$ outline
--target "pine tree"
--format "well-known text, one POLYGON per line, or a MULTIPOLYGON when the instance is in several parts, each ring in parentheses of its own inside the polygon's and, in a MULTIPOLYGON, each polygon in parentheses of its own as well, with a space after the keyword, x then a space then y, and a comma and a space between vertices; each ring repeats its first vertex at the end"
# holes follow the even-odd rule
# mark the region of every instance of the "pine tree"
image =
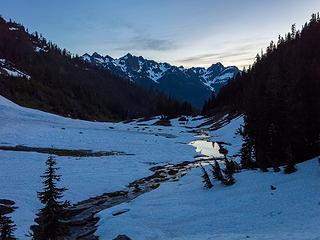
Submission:
POLYGON ((203 174, 202 176, 203 180, 202 182, 204 183, 204 187, 209 189, 213 187, 213 185, 208 174, 203 166, 200 164, 201 169, 202 167, 203 174))
POLYGON ((224 180, 224 178, 219 164, 217 160, 215 160, 215 164, 214 166, 210 164, 212 168, 212 171, 211 169, 213 176, 213 178, 219 181, 223 182, 224 180))
POLYGON ((11 219, 12 218, 2 215, 0 215, 0 240, 14 240, 16 239, 13 234, 16 225, 14 223, 11 219))
POLYGON ((63 236, 68 234, 68 226, 65 221, 67 219, 66 212, 65 208, 69 206, 69 202, 65 202, 59 201, 63 196, 63 192, 67 190, 66 188, 58 188, 56 185, 60 180, 61 175, 57 175, 56 172, 59 168, 53 167, 57 164, 51 155, 46 162, 46 164, 48 167, 43 176, 40 176, 44 179, 43 183, 45 187, 43 191, 38 193, 38 198, 40 199, 41 203, 46 204, 44 208, 40 210, 39 217, 35 220, 38 224, 38 226, 32 226, 31 229, 33 232, 33 239, 40 240, 50 239, 51 240, 55 240, 59 237, 63 236))
POLYGON ((291 27, 291 37, 292 39, 295 38, 297 33, 296 28, 296 24, 293 24, 291 27))
POLYGON ((222 171, 226 174, 225 175, 223 183, 226 185, 233 185, 235 183, 235 179, 233 178, 233 174, 234 174, 236 170, 235 171, 235 166, 233 161, 226 160, 225 162, 226 164, 226 168, 222 171))
POLYGON ((289 144, 286 149, 285 153, 287 157, 287 164, 286 164, 284 172, 287 174, 290 174, 296 172, 297 170, 295 166, 295 163, 293 157, 291 145, 289 144))
POLYGON ((246 137, 243 137, 243 143, 240 151, 241 159, 241 167, 244 169, 255 169, 255 164, 253 160, 252 159, 252 155, 253 145, 251 142, 249 137, 248 136, 244 136, 246 137))

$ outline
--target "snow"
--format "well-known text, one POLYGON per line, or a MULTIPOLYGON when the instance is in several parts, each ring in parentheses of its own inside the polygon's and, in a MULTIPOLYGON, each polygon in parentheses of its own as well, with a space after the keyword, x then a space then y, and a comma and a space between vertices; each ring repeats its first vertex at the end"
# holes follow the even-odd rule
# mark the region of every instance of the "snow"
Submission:
POLYGON ((229 80, 229 79, 234 77, 234 73, 228 72, 226 73, 224 73, 214 78, 213 82, 215 83, 218 82, 225 81, 229 80))
MULTIPOLYGON (((235 175, 236 185, 226 187, 215 181, 213 189, 209 190, 203 188, 201 169, 197 168, 190 172, 178 182, 168 182, 163 184, 157 189, 141 196, 130 202, 119 205, 103 211, 98 214, 100 218, 97 234, 103 239, 112 239, 119 234, 125 234, 133 239, 172 239, 176 240, 189 239, 235 240, 242 239, 266 240, 281 239, 293 240, 304 239, 319 239, 320 209, 319 205, 320 171, 317 159, 313 159, 297 165, 298 170, 295 174, 287 175, 273 172, 263 173, 259 171, 244 171, 235 175), (114 216, 111 214, 124 209, 130 210, 120 215, 114 216), (276 190, 271 190, 270 185, 276 186, 276 190)), ((243 122, 243 117, 239 116, 218 130, 207 132, 213 141, 223 141, 231 144, 223 146, 229 151, 229 155, 239 152, 242 143, 241 136, 235 134, 235 132, 243 122)), ((207 135, 198 135, 198 137, 208 139, 207 135)), ((205 155, 210 155, 212 151, 208 152, 202 151, 205 155)), ((207 142, 201 150, 206 150, 207 142)), ((205 167, 210 173, 210 166, 205 167)))
POLYGON ((133 75, 129 72, 127 73, 129 78, 130 82, 134 82, 133 77, 133 75))
POLYGON ((105 210, 97 214, 100 218, 97 234, 103 239, 112 239, 119 234, 125 234, 133 239, 171 239, 175 240, 190 239, 234 240, 239 239, 267 240, 278 239, 286 239, 290 240, 301 239, 319 239, 320 209, 319 202, 320 196, 319 187, 320 170, 318 160, 314 159, 298 165, 298 172, 288 175, 273 172, 263 173, 259 171, 244 171, 235 175, 236 184, 229 187, 224 186, 214 181, 214 187, 209 190, 203 188, 201 169, 198 168, 190 172, 178 182, 170 182, 162 184, 160 188, 145 194, 134 200, 105 210), (126 208, 130 211, 113 217, 112 213, 126 208), (270 185, 276 186, 276 190, 272 191, 270 185))
POLYGON ((157 83, 159 83, 158 81, 162 76, 163 78, 164 73, 169 69, 170 69, 170 67, 166 67, 166 65, 162 63, 161 64, 152 66, 152 67, 147 70, 148 76, 151 80, 157 83), (160 70, 159 72, 155 72, 154 70, 156 69, 160 70))
POLYGON ((211 80, 212 75, 211 75, 212 73, 210 69, 211 68, 205 69, 204 68, 200 76, 200 79, 201 77, 203 83, 212 91, 214 91, 214 87, 211 85, 214 85, 216 83, 226 82, 227 81, 235 76, 235 73, 233 72, 229 72, 235 67, 226 67, 223 71, 223 67, 221 64, 220 69, 220 74, 212 79, 211 80))
POLYGON ((7 75, 15 77, 24 77, 28 80, 32 79, 31 78, 30 76, 20 71, 13 67, 13 64, 8 61, 7 61, 4 59, 0 59, 0 69, 2 72, 0 71, 0 74, 3 74, 4 71, 7 75))
POLYGON ((105 59, 96 57, 94 58, 95 60, 96 61, 102 64, 105 63, 105 64, 109 62, 109 60, 110 59, 106 58, 105 59))
POLYGON ((20 30, 18 28, 14 27, 10 27, 9 30, 11 31, 15 31, 20 30))
MULTIPOLYGON (((140 196, 133 201, 112 207, 99 213, 100 220, 96 234, 102 239, 112 239, 120 234, 125 234, 134 239, 219 239, 223 240, 240 239, 268 240, 275 239, 319 239, 320 210, 319 201, 320 173, 317 158, 297 165, 298 171, 290 175, 281 173, 253 171, 245 171, 235 174, 236 184, 228 187, 214 181, 214 187, 209 190, 203 188, 201 169, 195 168, 177 182, 165 182, 158 188, 140 196), (117 216, 111 214, 121 210, 130 210, 117 216), (270 185, 276 186, 276 190, 271 190, 270 185)), ((206 127, 196 136, 188 129, 207 121, 206 119, 187 117, 188 121, 184 125, 176 119, 171 120, 173 127, 152 126, 160 117, 144 122, 118 123, 92 122, 66 118, 32 109, 21 107, 0 96, 0 146, 22 145, 32 147, 49 147, 63 149, 86 149, 96 151, 122 151, 133 155, 94 157, 55 157, 62 178, 59 186, 68 188, 63 198, 73 203, 107 192, 120 190, 132 181, 151 175, 150 167, 159 165, 174 164, 193 160, 200 153, 209 156, 219 154, 217 144, 211 144, 208 140, 229 143, 223 147, 228 150, 228 156, 238 153, 242 143, 242 136, 234 134, 243 122, 243 117, 239 116, 215 131, 209 131, 206 127)), ((36 214, 42 206, 37 197, 37 191, 42 191, 41 176, 46 168, 45 161, 49 155, 40 153, 4 151, 0 151, 0 197, 15 201, 18 208, 10 215, 17 226, 15 234, 18 239, 25 239, 24 234, 28 232, 36 214)), ((210 166, 203 164, 209 173, 210 166)))
MULTIPOLYGON (((178 119, 172 120, 173 127, 151 126, 158 118, 145 122, 149 126, 139 126, 135 121, 129 124, 119 123, 109 123, 91 122, 65 118, 36 110, 21 107, 0 96, 0 145, 5 146, 23 145, 33 147, 68 149, 87 149, 95 151, 121 151, 135 155, 124 156, 90 157, 55 157, 57 164, 60 169, 58 173, 62 174, 62 180, 60 185, 69 189, 65 194, 65 198, 73 203, 107 192, 117 191, 133 181, 154 174, 148 169, 153 166, 178 163, 182 161, 192 161, 197 154, 192 146, 187 144, 194 139, 192 132, 188 134, 188 129, 180 125, 178 119)), ((37 198, 37 191, 41 191, 42 187, 40 175, 45 171, 45 162, 49 155, 40 153, 4 151, 0 151, 0 198, 14 200, 18 209, 11 215, 17 227, 15 234, 19 239, 25 239, 24 234, 28 232, 30 226, 33 222, 35 215, 42 206, 37 198)), ((185 125, 192 128, 205 120, 190 121, 185 125)))
MULTIPOLYGON (((240 126, 243 125, 243 116, 239 116, 237 117, 232 120, 227 124, 215 131, 211 131, 208 133, 211 137, 211 141, 224 142, 228 144, 222 146, 227 150, 228 150, 228 156, 231 156, 239 153, 242 145, 242 136, 239 134, 235 134, 240 126)), ((225 118, 224 119, 228 116, 227 115, 223 117, 225 118)))
POLYGON ((229 73, 231 72, 221 74, 217 76, 211 80, 210 79, 210 73, 206 72, 201 76, 204 81, 202 82, 212 91, 214 91, 214 87, 211 86, 215 84, 215 83, 224 82, 225 82, 234 77, 234 73, 229 73))
POLYGON ((141 61, 140 62, 140 58, 138 61, 139 65, 139 68, 137 72, 139 72, 140 73, 142 69, 142 67, 144 63, 141 61))
POLYGON ((9 76, 18 77, 26 77, 28 81, 29 79, 30 81, 31 77, 29 75, 25 74, 18 70, 14 69, 15 70, 10 70, 4 67, 0 68, 5 71, 6 71, 9 76))
POLYGON ((35 51, 36 52, 42 52, 40 51, 44 52, 48 52, 48 49, 37 47, 39 46, 36 46, 35 51))
POLYGON ((127 66, 126 66, 124 61, 120 59, 114 59, 112 62, 117 66, 121 68, 122 72, 126 73, 127 69, 127 66))
POLYGON ((90 62, 91 61, 90 56, 86 55, 83 55, 82 58, 84 61, 90 62))

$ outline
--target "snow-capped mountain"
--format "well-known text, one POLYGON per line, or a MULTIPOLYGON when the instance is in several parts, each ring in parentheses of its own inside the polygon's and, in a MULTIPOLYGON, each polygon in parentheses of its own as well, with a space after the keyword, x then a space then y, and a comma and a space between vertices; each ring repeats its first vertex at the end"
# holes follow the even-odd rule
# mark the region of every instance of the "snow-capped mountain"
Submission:
POLYGON ((95 52, 91 55, 85 54, 80 58, 94 65, 108 69, 115 74, 128 79, 131 81, 148 88, 158 89, 163 92, 180 100, 191 102, 196 108, 201 108, 205 100, 211 96, 211 92, 213 91, 217 94, 222 86, 226 84, 230 78, 233 78, 239 71, 236 66, 225 67, 219 62, 206 69, 201 67, 191 68, 187 69, 181 66, 179 67, 171 65, 167 63, 159 63, 152 60, 148 60, 139 55, 139 57, 131 55, 130 53, 118 59, 114 59, 108 55, 104 57, 95 52))

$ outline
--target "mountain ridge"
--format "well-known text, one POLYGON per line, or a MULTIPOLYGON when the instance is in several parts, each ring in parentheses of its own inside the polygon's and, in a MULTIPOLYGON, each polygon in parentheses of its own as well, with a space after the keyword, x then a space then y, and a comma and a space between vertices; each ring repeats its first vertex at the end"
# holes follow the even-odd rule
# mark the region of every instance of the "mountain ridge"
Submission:
POLYGON ((240 71, 236 66, 231 66, 225 67, 220 61, 207 68, 199 67, 184 68, 182 65, 178 67, 165 62, 155 62, 157 61, 147 59, 141 56, 135 56, 129 53, 117 59, 115 59, 108 55, 103 56, 96 52, 91 55, 87 53, 80 57, 85 61, 88 62, 95 66, 105 68, 117 75, 130 80, 130 81, 147 88, 156 89, 161 91, 180 100, 190 102, 196 107, 200 109, 205 101, 211 96, 212 92, 218 93, 221 87, 227 84, 228 80, 235 77, 240 71))

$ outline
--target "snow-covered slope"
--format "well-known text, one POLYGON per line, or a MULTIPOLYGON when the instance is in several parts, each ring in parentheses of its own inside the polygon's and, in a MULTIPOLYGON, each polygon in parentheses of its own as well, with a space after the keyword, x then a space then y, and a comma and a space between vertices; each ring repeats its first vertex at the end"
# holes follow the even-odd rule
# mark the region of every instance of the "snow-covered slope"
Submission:
MULTIPOLYGON (((74 150, 85 149, 96 151, 117 151, 134 155, 95 157, 56 156, 57 166, 61 168, 59 172, 62 176, 61 186, 69 188, 64 197, 74 203, 107 192, 117 191, 134 180, 151 175, 150 167, 169 163, 177 163, 183 161, 193 161, 196 154, 193 147, 187 144, 193 139, 193 134, 187 132, 187 129, 176 120, 172 121, 173 127, 151 126, 158 118, 144 123, 149 126, 139 126, 139 122, 125 123, 107 123, 91 122, 66 118, 32 109, 21 107, 0 96, 0 146, 13 146, 20 145, 31 147, 66 149, 74 150)), ((45 162, 49 155, 35 152, 20 152, 0 150, 0 198, 8 199, 15 201, 18 208, 11 215, 17 227, 15 234, 20 239, 24 239, 37 213, 42 206, 37 197, 37 191, 41 191, 42 187, 40 175, 42 175, 46 167, 45 162)), ((189 121, 186 126, 191 127, 199 124, 205 120, 189 121)))
POLYGON ((178 182, 165 183, 161 187, 138 198, 129 203, 125 203, 103 211, 99 214, 100 220, 97 234, 103 239, 112 239, 120 233, 125 234, 133 239, 143 239, 202 240, 239 240, 243 239, 264 240, 312 240, 320 239, 320 207, 319 203, 320 195, 320 169, 318 160, 314 159, 298 165, 298 172, 288 175, 273 172, 263 173, 259 171, 244 171, 236 175, 236 184, 229 187, 223 186, 219 183, 214 182, 215 186, 209 190, 203 188, 201 176, 203 172, 198 168, 193 170, 178 182), (129 211, 120 215, 114 216, 111 214, 125 209, 129 211), (270 185, 276 186, 276 190, 271 190, 270 185))

